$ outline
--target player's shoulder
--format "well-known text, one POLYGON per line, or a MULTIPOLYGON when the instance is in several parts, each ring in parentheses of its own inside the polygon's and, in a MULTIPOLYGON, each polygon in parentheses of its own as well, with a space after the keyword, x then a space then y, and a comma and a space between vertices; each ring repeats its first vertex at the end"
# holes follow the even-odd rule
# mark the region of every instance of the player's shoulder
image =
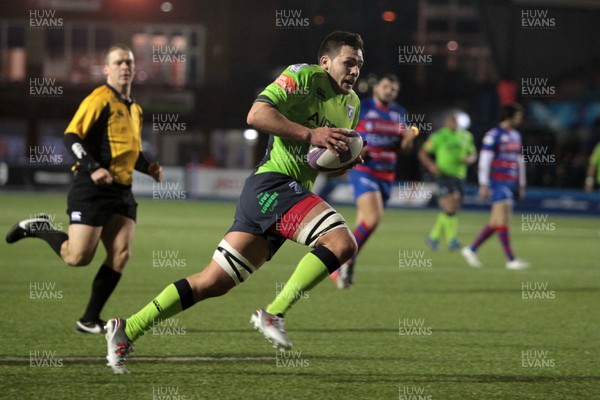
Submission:
POLYGON ((288 66, 283 72, 290 75, 299 76, 309 76, 317 74, 321 74, 326 73, 320 66, 312 64, 302 63, 293 64, 288 66))
POLYGON ((459 131, 461 136, 469 140, 473 140, 473 134, 469 131, 465 129, 459 131))
POLYGON ((430 133, 429 138, 434 138, 443 137, 446 132, 447 134, 448 128, 444 127, 441 127, 437 130, 430 133))
POLYGON ((362 103, 360 99, 354 90, 351 90, 349 94, 347 95, 348 97, 349 102, 351 102, 362 107, 362 103))
POLYGON ((448 142, 453 140, 455 136, 454 136, 452 131, 447 127, 444 126, 439 129, 431 134, 429 138, 436 140, 440 142, 448 142))
POLYGON ((496 137, 500 136, 503 132, 503 130, 499 128, 501 127, 495 126, 488 130, 485 134, 485 136, 496 137))
POLYGON ((141 105, 135 101, 132 104, 131 102, 131 107, 136 109, 138 113, 142 114, 143 112, 141 105))
POLYGON ((94 89, 84 100, 83 103, 89 105, 102 106, 108 103, 113 93, 112 89, 106 84, 104 84, 94 89))
POLYGON ((366 109, 374 107, 375 105, 374 101, 372 97, 367 97, 360 100, 360 102, 361 108, 366 109))
POLYGON ((90 96, 103 96, 107 97, 112 95, 116 92, 107 84, 103 84, 95 89, 91 92, 90 96))
POLYGON ((499 138, 503 131, 497 126, 496 126, 487 131, 484 136, 483 141, 483 145, 486 146, 491 146, 498 142, 498 138, 499 138))
POLYGON ((395 101, 393 101, 390 108, 391 110, 397 112, 401 114, 406 114, 407 112, 406 108, 395 101))

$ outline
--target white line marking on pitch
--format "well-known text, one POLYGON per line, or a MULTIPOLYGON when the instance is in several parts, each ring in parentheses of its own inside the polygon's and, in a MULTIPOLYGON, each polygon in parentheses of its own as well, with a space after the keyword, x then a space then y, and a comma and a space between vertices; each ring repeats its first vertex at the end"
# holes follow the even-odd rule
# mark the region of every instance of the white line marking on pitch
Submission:
MULTIPOLYGON (((274 357, 214 357, 192 356, 179 356, 157 357, 143 357, 132 357, 127 361, 154 362, 158 361, 175 362, 211 361, 269 361, 274 359, 274 357)), ((64 358, 57 355, 55 358, 68 362, 95 361, 106 361, 105 357, 66 356, 64 358)), ((30 362, 30 357, 4 357, 0 359, 0 363, 19 362, 30 362)))

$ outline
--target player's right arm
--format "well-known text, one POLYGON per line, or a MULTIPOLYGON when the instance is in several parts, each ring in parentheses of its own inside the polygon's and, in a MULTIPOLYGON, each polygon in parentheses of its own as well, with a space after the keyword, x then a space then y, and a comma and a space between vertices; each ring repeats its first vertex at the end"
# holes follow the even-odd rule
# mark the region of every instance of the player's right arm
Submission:
POLYGON ((489 199, 489 190, 491 167, 495 155, 496 139, 495 130, 491 130, 484 136, 482 148, 480 154, 478 168, 479 196, 484 199, 489 199))
POLYGON ((419 150, 418 157, 421 162, 432 175, 438 175, 440 172, 433 159, 430 154, 435 153, 436 148, 437 144, 436 139, 437 137, 436 133, 433 133, 422 146, 419 150))
POLYGON ((247 123, 262 132, 273 135, 295 140, 306 142, 316 146, 324 147, 337 154, 333 146, 338 146, 344 150, 348 149, 347 143, 349 139, 344 129, 336 128, 321 127, 312 129, 293 122, 288 119, 277 109, 268 103, 260 102, 255 102, 248 113, 247 119, 247 123))
POLYGON ((247 117, 247 123, 257 129, 265 133, 289 139, 306 142, 318 146, 325 147, 337 155, 334 146, 347 150, 348 137, 344 130, 340 128, 321 127, 312 129, 291 121, 285 116, 286 112, 305 99, 308 93, 312 93, 313 87, 312 71, 310 67, 298 64, 289 67, 272 83, 265 88, 251 107, 247 117))
POLYGON ((477 150, 474 143, 473 136, 469 131, 465 131, 464 133, 468 139, 467 142, 466 151, 466 155, 464 159, 464 161, 467 165, 471 165, 475 163, 477 160, 477 150))
POLYGON ((105 106, 100 97, 92 94, 84 99, 67 128, 64 137, 64 144, 68 150, 75 159, 76 163, 73 168, 75 171, 80 170, 88 171, 92 180, 96 184, 112 184, 113 178, 109 171, 100 166, 99 162, 93 158, 83 141, 92 127, 100 118, 105 106))

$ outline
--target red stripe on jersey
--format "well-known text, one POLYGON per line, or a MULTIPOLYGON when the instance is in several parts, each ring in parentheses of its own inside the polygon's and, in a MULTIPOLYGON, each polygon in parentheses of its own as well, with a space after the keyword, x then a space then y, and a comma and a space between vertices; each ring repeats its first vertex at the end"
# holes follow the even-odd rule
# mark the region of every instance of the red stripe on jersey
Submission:
POLYGON ((376 171, 369 168, 363 165, 358 164, 355 168, 356 170, 367 173, 376 178, 379 179, 390 182, 395 180, 395 172, 391 171, 376 171))
POLYGON ((517 181, 518 177, 516 176, 511 175, 503 173, 496 172, 491 174, 491 179, 495 180, 504 181, 517 181))
POLYGON ((406 130, 406 126, 402 123, 395 122, 391 121, 375 120, 365 120, 361 119, 355 129, 357 131, 365 133, 371 133, 389 135, 394 135, 401 136, 406 130))
POLYGON ((368 146, 365 149, 368 153, 371 158, 375 160, 381 161, 381 160, 385 161, 396 162, 397 158, 397 155, 395 151, 391 151, 387 150, 388 151, 380 150, 376 150, 368 146))
POLYGON ((510 160, 494 159, 492 163, 492 167, 494 168, 498 168, 517 169, 518 167, 518 162, 516 161, 510 160))

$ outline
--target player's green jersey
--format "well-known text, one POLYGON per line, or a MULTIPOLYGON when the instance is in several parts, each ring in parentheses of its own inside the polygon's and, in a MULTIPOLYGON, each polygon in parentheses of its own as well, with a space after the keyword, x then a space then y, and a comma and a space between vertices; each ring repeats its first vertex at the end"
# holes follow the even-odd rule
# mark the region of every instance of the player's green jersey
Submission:
POLYGON ((599 185, 600 183, 600 143, 597 143, 590 157, 589 162, 590 165, 594 165, 596 169, 596 181, 599 185))
MULTIPOLYGON (((318 65, 296 64, 288 67, 275 81, 265 88, 256 101, 265 102, 275 107, 289 120, 310 128, 327 127, 349 128, 354 129, 358 122, 360 103, 359 98, 353 91, 348 95, 336 93, 334 89, 334 83, 327 72, 318 65)), ((310 190, 318 174, 307 162, 308 158, 309 143, 283 138, 272 134, 269 139, 267 151, 256 173, 271 172, 278 172, 289 176, 310 190)))
POLYGON ((468 155, 475 154, 476 150, 471 132, 458 130, 454 131, 446 127, 444 127, 433 133, 424 144, 423 148, 427 152, 435 155, 435 163, 442 174, 464 179, 466 177, 467 167, 465 159, 468 155))

